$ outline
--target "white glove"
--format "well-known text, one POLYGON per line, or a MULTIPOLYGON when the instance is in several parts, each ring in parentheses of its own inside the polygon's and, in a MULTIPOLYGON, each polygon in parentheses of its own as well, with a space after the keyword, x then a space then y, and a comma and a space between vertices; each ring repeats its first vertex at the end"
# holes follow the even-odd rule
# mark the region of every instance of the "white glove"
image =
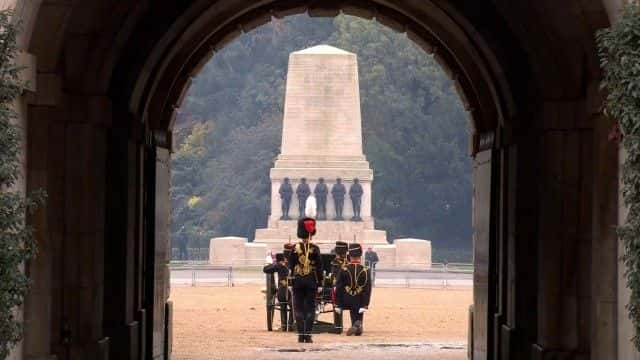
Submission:
POLYGON ((359 314, 362 314, 368 310, 367 308, 360 308, 359 310, 359 314))
POLYGON ((337 314, 341 314, 342 313, 342 309, 339 307, 335 307, 334 310, 337 314))
POLYGON ((287 289, 292 292, 292 288, 293 290, 292 286, 288 286, 287 289))
POLYGON ((323 288, 322 287, 318 287, 317 290, 318 293, 322 293, 321 292, 323 288))

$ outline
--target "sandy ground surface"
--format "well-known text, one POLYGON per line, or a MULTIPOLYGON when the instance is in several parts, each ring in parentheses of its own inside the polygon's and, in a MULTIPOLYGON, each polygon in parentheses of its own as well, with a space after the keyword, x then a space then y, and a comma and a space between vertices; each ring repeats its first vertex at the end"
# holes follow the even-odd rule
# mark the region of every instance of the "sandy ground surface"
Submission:
MULTIPOLYGON (((173 349, 173 359, 320 359, 339 358, 344 360, 353 359, 466 359, 466 346, 468 307, 472 302, 472 290, 444 290, 377 288, 373 292, 370 310, 365 316, 364 336, 359 337, 331 334, 314 334, 314 344, 298 344, 295 333, 271 332, 266 331, 266 315, 264 298, 259 286, 229 288, 203 287, 179 287, 171 289, 171 299, 174 304, 173 349)), ((323 314, 320 319, 329 321, 331 314, 323 314)), ((349 325, 348 315, 345 315, 345 326, 349 325)))

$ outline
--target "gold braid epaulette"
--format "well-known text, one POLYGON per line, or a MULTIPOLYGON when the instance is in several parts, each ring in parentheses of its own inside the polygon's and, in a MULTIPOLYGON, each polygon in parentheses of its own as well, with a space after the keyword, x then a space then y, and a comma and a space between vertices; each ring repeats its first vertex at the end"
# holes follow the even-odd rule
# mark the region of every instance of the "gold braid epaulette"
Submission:
POLYGON ((306 244, 300 243, 296 244, 294 250, 298 256, 298 264, 295 265, 294 270, 295 275, 305 276, 311 273, 315 268, 313 267, 309 258, 310 252, 313 251, 313 244, 307 242, 306 244), (305 247, 303 251, 303 246, 305 247))

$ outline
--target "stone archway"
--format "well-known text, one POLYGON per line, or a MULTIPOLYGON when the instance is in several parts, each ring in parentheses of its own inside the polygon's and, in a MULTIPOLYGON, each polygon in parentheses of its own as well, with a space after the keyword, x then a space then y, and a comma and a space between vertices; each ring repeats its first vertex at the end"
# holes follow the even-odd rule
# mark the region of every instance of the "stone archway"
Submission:
POLYGON ((41 256, 27 267, 35 284, 25 308, 25 356, 42 357, 54 354, 61 358, 160 358, 170 352, 170 305, 167 300, 167 208, 168 160, 174 111, 195 72, 218 49, 240 34, 276 17, 305 12, 313 16, 335 16, 340 12, 373 19, 407 35, 439 60, 449 71, 473 120, 472 155, 491 154, 490 171, 479 171, 475 184, 489 194, 476 202, 476 211, 485 214, 482 269, 477 280, 486 288, 486 312, 475 313, 488 324, 476 332, 476 358, 524 358, 568 355, 601 358, 615 349, 616 297, 608 285, 616 274, 616 242, 611 226, 617 222, 616 145, 606 141, 607 124, 600 119, 597 86, 599 72, 592 35, 594 30, 609 23, 601 1, 565 1, 561 6, 550 0, 527 4, 507 2, 386 1, 382 0, 320 1, 177 1, 170 3, 113 0, 98 2, 16 1, 17 11, 26 22, 21 47, 38 70, 32 74, 36 87, 23 98, 22 117, 28 125, 28 187, 44 187, 51 194, 48 204, 33 220, 40 231, 41 256))

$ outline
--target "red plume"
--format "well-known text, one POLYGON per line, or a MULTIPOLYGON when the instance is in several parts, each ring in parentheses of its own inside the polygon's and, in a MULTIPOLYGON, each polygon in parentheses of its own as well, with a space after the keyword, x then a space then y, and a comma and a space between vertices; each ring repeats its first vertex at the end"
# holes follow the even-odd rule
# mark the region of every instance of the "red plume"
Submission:
POLYGON ((305 230, 309 233, 313 233, 315 230, 316 221, 312 219, 306 219, 308 220, 304 220, 304 224, 305 230))

